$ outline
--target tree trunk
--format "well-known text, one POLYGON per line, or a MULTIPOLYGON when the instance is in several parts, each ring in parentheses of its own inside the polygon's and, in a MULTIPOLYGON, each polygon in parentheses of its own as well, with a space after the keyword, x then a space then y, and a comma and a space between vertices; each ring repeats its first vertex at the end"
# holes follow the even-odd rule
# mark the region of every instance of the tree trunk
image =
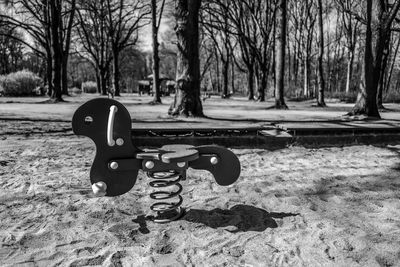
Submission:
POLYGON ((100 94, 101 94, 101 85, 100 72, 98 67, 96 67, 96 77, 97 89, 97 93, 100 94))
POLYGON ((378 85, 378 89, 377 102, 378 108, 383 109, 384 109, 383 102, 383 93, 385 84, 384 82, 384 78, 387 72, 387 66, 390 50, 390 36, 385 42, 384 46, 383 55, 380 71, 380 76, 378 85))
POLYGON ((234 94, 236 90, 235 85, 235 69, 234 60, 232 57, 231 62, 231 80, 232 94, 234 94))
POLYGON ((275 104, 275 109, 288 109, 287 105, 285 104, 284 95, 284 85, 285 63, 285 58, 286 36, 287 12, 287 4, 286 0, 280 0, 278 4, 277 12, 276 17, 277 15, 277 22, 276 29, 277 37, 275 43, 275 104))
POLYGON ((155 0, 151 0, 152 18, 152 37, 153 59, 153 64, 152 68, 153 72, 153 87, 154 97, 151 103, 155 104, 157 103, 161 103, 160 89, 159 70, 159 60, 160 62, 158 50, 159 45, 158 40, 157 14, 157 1, 155 0))
POLYGON ((228 87, 229 79, 229 59, 228 56, 226 60, 222 60, 222 67, 223 85, 223 91, 222 98, 229 98, 229 94, 228 90, 229 86, 228 87))
POLYGON ((221 93, 221 89, 220 76, 220 71, 219 67, 220 65, 219 60, 220 58, 217 51, 217 50, 216 46, 214 50, 215 56, 216 63, 215 61, 216 69, 216 77, 217 93, 219 94, 221 93))
POLYGON ((107 95, 107 72, 105 68, 104 67, 100 67, 99 70, 99 76, 100 86, 101 94, 103 95, 107 95))
POLYGON ((51 46, 52 56, 52 81, 53 91, 51 97, 52 100, 56 102, 63 101, 62 96, 61 78, 62 60, 62 48, 60 42, 59 33, 61 13, 61 3, 57 0, 53 0, 55 1, 50 1, 51 17, 51 28, 52 42, 51 46))
MULTIPOLYGON (((287 67, 288 65, 287 72, 288 72, 286 78, 286 83, 288 86, 289 89, 291 87, 292 75, 292 65, 291 52, 290 45, 286 45, 285 43, 287 51, 285 53, 285 58, 287 54, 288 62, 287 67)), ((285 39, 286 42, 286 38, 289 38, 287 33, 286 33, 287 35, 285 39)), ((276 66, 276 63, 275 64, 276 66)), ((274 92, 275 94, 275 91, 274 92)))
POLYGON ((259 95, 260 87, 260 72, 258 67, 256 64, 255 68, 254 77, 255 86, 254 86, 257 91, 257 95, 256 100, 259 100, 260 93, 259 95))
POLYGON ((215 85, 214 80, 212 74, 211 68, 210 67, 208 71, 209 73, 209 77, 212 88, 212 91, 214 94, 215 90, 215 85))
POLYGON ((349 50, 348 53, 347 71, 346 80, 346 94, 348 94, 350 93, 351 85, 353 70, 354 54, 354 50, 349 50))
POLYGON ((295 42, 295 46, 293 54, 294 58, 293 63, 293 74, 294 78, 293 79, 294 85, 297 89, 298 84, 299 66, 299 59, 298 46, 297 42, 295 42))
POLYGON ((308 52, 306 52, 306 55, 304 61, 304 84, 303 93, 304 91, 304 95, 307 99, 309 96, 309 59, 308 52))
MULTIPOLYGON (((396 60, 398 52, 400 45, 400 39, 398 39, 397 44, 394 51, 391 56, 391 63, 389 69, 388 74, 385 80, 385 83, 384 88, 387 93, 390 88, 390 86, 392 78, 393 70, 396 64, 396 60)), ((394 37, 393 39, 395 39, 394 37)), ((397 88, 396 86, 395 88, 397 88)))
POLYGON ((260 82, 258 84, 258 94, 259 92, 258 101, 261 102, 265 102, 265 90, 267 86, 268 77, 268 73, 267 71, 263 69, 262 72, 260 79, 260 82))
MULTIPOLYGON (((326 71, 327 75, 327 83, 326 87, 329 92, 331 92, 331 83, 330 79, 331 73, 330 75, 331 69, 331 62, 330 49, 330 45, 326 45, 328 46, 326 47, 327 53, 327 67, 326 71)), ((327 36, 327 40, 328 44, 330 44, 330 35, 328 31, 327 36)))
POLYGON ((50 48, 47 52, 46 63, 46 75, 48 90, 47 89, 47 94, 50 98, 53 93, 52 75, 52 55, 51 50, 50 48))
POLYGON ((319 39, 319 45, 318 66, 318 94, 317 105, 321 107, 325 107, 326 105, 324 98, 325 83, 324 76, 323 64, 324 48, 323 24, 323 17, 322 19, 323 11, 322 0, 318 0, 318 17, 319 39))
POLYGON ((69 95, 68 90, 68 52, 67 54, 63 53, 62 58, 61 69, 62 73, 61 71, 62 94, 65 95, 69 95))
POLYGON ((120 79, 119 62, 119 53, 117 48, 113 49, 113 66, 112 64, 113 70, 113 77, 112 81, 113 85, 114 93, 115 96, 121 96, 120 93, 120 88, 119 83, 120 79))
POLYGON ((176 84, 177 88, 174 101, 170 107, 168 113, 175 116, 179 115, 192 116, 204 116, 203 109, 200 97, 200 71, 199 48, 199 11, 201 3, 201 0, 176 0, 176 16, 177 24, 175 29, 177 37, 177 44, 178 48, 177 57, 177 65, 176 84))
POLYGON ((254 71, 253 66, 249 66, 248 69, 247 80, 248 78, 248 99, 250 100, 254 100, 254 71))
POLYGON ((70 11, 68 24, 67 26, 65 38, 61 38, 60 41, 61 44, 63 57, 62 58, 62 74, 61 72, 62 80, 62 86, 63 94, 68 95, 68 65, 69 53, 71 41, 72 29, 73 27, 76 8, 76 2, 77 1, 73 0, 70 3, 70 11))
POLYGON ((400 76, 399 74, 396 82, 395 88, 400 88, 400 76))
POLYGON ((382 24, 383 6, 378 4, 372 7, 375 0, 367 0, 367 10, 366 14, 367 22, 366 28, 365 51, 362 75, 362 79, 360 83, 359 92, 356 103, 349 115, 363 115, 380 118, 377 103, 377 92, 380 75, 380 70, 382 59, 384 44, 387 34, 382 24))

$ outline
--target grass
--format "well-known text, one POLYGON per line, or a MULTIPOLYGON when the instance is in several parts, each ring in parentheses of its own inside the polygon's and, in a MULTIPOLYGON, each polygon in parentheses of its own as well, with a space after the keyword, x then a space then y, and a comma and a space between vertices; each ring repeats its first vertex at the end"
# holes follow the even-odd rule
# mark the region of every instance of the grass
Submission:
MULTIPOLYGON (((212 96, 203 102, 204 113, 207 117, 203 119, 181 118, 176 118, 170 117, 167 113, 169 107, 173 100, 173 96, 163 97, 161 105, 152 105, 148 103, 152 100, 152 96, 139 96, 136 94, 125 94, 121 97, 114 98, 123 103, 130 113, 133 120, 139 122, 151 122, 155 123, 166 122, 178 122, 207 123, 213 125, 229 124, 234 123, 247 125, 262 124, 279 121, 315 121, 339 119, 345 114, 350 111, 354 104, 341 102, 336 99, 327 98, 327 108, 319 108, 315 106, 316 102, 313 100, 301 101, 295 101, 287 100, 288 110, 277 110, 269 108, 274 105, 274 99, 269 99, 265 102, 248 101, 246 97, 234 96, 228 99, 222 99, 218 96, 212 96)), ((91 99, 105 96, 100 96, 96 94, 82 94, 80 95, 63 97, 67 102, 52 104, 46 104, 47 97, 0 97, 0 118, 7 118, 16 119, 25 118, 37 120, 53 120, 70 121, 75 110, 85 102, 91 99)), ((396 119, 400 118, 400 104, 385 104, 389 111, 381 114, 384 119, 396 119)))

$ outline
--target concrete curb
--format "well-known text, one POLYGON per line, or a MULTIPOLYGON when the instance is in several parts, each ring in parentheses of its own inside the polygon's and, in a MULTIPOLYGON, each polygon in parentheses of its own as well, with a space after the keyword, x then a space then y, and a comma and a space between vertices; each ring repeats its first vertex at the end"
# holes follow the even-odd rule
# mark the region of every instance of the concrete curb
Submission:
POLYGON ((256 148, 271 149, 271 150, 283 148, 290 146, 302 146, 315 148, 319 147, 334 146, 368 145, 400 144, 400 134, 371 134, 349 135, 317 135, 295 136, 267 136, 259 134, 257 135, 223 136, 212 136, 208 137, 190 136, 158 136, 154 137, 136 136, 132 137, 133 143, 138 146, 155 147, 159 147, 168 144, 188 144, 196 146, 203 145, 219 145, 231 148, 256 148))

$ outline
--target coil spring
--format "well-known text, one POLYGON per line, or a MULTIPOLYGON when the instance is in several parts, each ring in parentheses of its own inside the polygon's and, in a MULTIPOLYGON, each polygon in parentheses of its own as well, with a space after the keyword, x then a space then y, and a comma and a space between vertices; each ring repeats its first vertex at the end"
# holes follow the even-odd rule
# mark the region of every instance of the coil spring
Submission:
POLYGON ((158 214, 154 217, 153 221, 159 223, 164 223, 179 219, 183 214, 184 210, 180 207, 183 201, 181 194, 182 190, 182 186, 179 182, 183 179, 185 173, 174 170, 169 171, 151 172, 147 172, 148 177, 154 180, 149 183, 150 186, 156 189, 174 186, 177 188, 175 191, 167 191, 163 190, 150 193, 150 198, 157 201, 169 199, 177 197, 179 199, 175 202, 165 202, 163 201, 154 203, 150 208, 150 209, 158 214))

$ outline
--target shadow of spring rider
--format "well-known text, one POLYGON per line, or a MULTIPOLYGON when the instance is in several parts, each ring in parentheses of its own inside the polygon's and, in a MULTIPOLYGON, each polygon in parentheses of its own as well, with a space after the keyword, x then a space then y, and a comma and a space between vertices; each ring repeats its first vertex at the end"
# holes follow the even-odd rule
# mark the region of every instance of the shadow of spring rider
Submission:
POLYGON ((143 170, 151 180, 148 184, 156 190, 149 196, 156 201, 150 208, 155 212, 154 222, 167 222, 178 219, 184 214, 181 205, 183 201, 181 194, 182 186, 179 182, 186 179, 187 168, 206 170, 212 174, 219 185, 225 186, 233 184, 238 178, 240 174, 240 163, 235 154, 226 148, 210 145, 201 146, 181 145, 166 145, 158 149, 139 149, 140 144, 136 144, 134 139, 131 135, 131 118, 127 109, 119 102, 111 99, 99 98, 88 101, 76 110, 72 120, 74 134, 86 136, 92 139, 96 146, 96 154, 90 172, 90 178, 95 196, 116 196, 121 195, 131 190, 136 181, 139 170, 143 170))

